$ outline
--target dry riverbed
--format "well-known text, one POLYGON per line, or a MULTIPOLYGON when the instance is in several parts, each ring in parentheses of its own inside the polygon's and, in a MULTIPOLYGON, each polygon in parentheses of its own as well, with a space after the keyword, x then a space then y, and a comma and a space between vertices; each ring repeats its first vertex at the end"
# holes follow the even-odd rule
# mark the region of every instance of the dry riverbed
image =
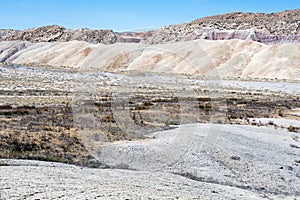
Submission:
POLYGON ((2 199, 70 199, 207 199, 297 199, 299 195, 299 147, 299 107, 299 83, 291 81, 226 79, 222 80, 216 77, 208 78, 203 76, 133 72, 84 72, 66 68, 55 68, 47 66, 33 66, 8 65, 0 67, 1 80, 0 85, 0 165, 0 193, 2 199), (12 160, 16 158, 49 161, 56 163, 25 160, 12 160), (59 164, 67 163, 76 165, 59 164))
POLYGON ((170 74, 161 74, 134 72, 111 73, 107 72, 83 72, 65 68, 55 68, 47 66, 34 66, 9 65, 0 67, 1 82, 0 87, 0 157, 5 158, 21 158, 56 161, 84 165, 95 165, 95 160, 89 152, 94 143, 129 140, 142 139, 154 131, 169 129, 175 125, 191 123, 245 124, 257 126, 268 126, 278 129, 283 129, 299 133, 299 123, 292 123, 285 126, 273 122, 267 123, 257 120, 253 122, 252 118, 262 118, 294 120, 298 121, 300 117, 294 113, 300 108, 299 97, 299 83, 288 81, 245 80, 221 80, 217 78, 209 79, 207 77, 170 74))

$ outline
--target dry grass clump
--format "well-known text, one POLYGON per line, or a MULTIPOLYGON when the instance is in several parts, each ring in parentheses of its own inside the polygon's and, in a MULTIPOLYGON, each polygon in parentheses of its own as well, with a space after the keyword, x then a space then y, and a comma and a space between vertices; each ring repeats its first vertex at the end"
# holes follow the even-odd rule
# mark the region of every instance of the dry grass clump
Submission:
POLYGON ((78 163, 86 162, 87 158, 87 151, 82 143, 80 138, 76 132, 71 130, 55 131, 45 131, 33 132, 24 130, 20 131, 11 131, 5 130, 0 132, 0 157, 5 158, 12 158, 33 159, 42 160, 63 162, 68 163, 78 163))

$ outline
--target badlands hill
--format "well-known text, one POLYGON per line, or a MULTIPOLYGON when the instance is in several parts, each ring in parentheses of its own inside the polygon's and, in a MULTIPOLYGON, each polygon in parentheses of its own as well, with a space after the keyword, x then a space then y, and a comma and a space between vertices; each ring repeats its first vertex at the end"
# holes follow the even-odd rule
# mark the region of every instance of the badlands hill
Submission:
POLYGON ((237 12, 214 16, 202 18, 192 21, 189 25, 197 25, 200 27, 207 27, 207 26, 222 30, 226 30, 230 29, 241 30, 252 28, 263 30, 264 32, 277 35, 295 35, 300 33, 300 29, 299 25, 300 19, 300 9, 296 9, 294 10, 289 10, 281 12, 268 14, 262 13, 247 13, 237 12))
POLYGON ((9 41, 15 40, 35 42, 64 42, 74 40, 85 41, 91 43, 98 43, 109 44, 114 43, 118 40, 116 35, 113 31, 109 30, 92 30, 84 28, 80 29, 73 30, 69 30, 64 27, 55 25, 51 25, 49 26, 45 26, 36 28, 28 29, 23 31, 19 30, 0 30, 0 40, 9 41))
POLYGON ((0 30, 0 62, 4 63, 27 64, 58 66, 66 66, 83 69, 90 68, 101 71, 136 70, 141 71, 201 74, 228 77, 272 78, 298 80, 300 79, 300 37, 299 33, 300 9, 269 14, 257 13, 233 13, 203 18, 184 24, 167 26, 155 31, 139 33, 116 33, 110 30, 95 30, 85 29, 71 30, 58 26, 48 26, 21 31, 15 30, 0 30))
POLYGON ((35 43, 15 41, 6 41, 0 42, 0 61, 5 62, 19 64, 32 64, 56 66, 68 66, 83 69, 94 69, 98 71, 108 71, 131 70, 158 72, 189 73, 190 74, 202 74, 225 77, 232 77, 271 78, 300 80, 300 45, 292 43, 279 45, 266 45, 251 41, 237 40, 212 41, 199 39, 197 40, 173 43, 154 45, 137 44, 131 43, 118 43, 110 45, 96 44, 92 44, 82 41, 78 41, 47 43, 35 43))
POLYGON ((110 44, 118 42, 128 42, 152 44, 190 40, 199 38, 215 40, 234 39, 249 39, 260 42, 269 44, 273 44, 291 42, 300 42, 300 9, 295 9, 277 13, 266 14, 262 13, 244 13, 238 12, 201 18, 188 23, 165 26, 158 30, 137 33, 131 32, 117 33, 110 30, 91 30, 86 28, 78 29, 67 29, 61 26, 54 25, 28 29, 23 31, 19 30, 0 30, 0 41, 6 41, 17 40, 35 42, 56 42, 54 41, 64 42, 74 40, 85 41, 91 43, 97 43, 110 44))
POLYGON ((198 38, 217 40, 230 39, 249 39, 269 44, 274 44, 288 42, 300 42, 300 9, 295 9, 277 13, 266 14, 262 13, 244 13, 238 12, 201 18, 188 23, 166 26, 157 31, 153 32, 151 37, 144 38, 148 43, 155 44, 165 42, 187 40, 198 38))

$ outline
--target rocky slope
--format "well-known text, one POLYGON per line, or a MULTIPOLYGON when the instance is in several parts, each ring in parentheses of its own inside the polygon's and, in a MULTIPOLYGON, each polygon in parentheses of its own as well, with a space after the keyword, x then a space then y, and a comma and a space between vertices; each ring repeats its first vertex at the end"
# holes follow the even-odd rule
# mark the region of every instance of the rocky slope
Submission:
POLYGON ((97 43, 110 44, 118 42, 133 43, 159 44, 163 43, 190 40, 201 38, 211 40, 248 39, 268 44, 273 44, 295 42, 300 43, 300 9, 296 9, 277 13, 266 14, 262 13, 243 13, 239 12, 202 18, 188 23, 165 26, 158 30, 138 33, 124 32, 126 33, 116 33, 111 30, 70 29, 55 25, 29 29, 23 31, 17 30, 0 30, 0 41, 6 41, 17 40, 35 42, 54 42, 58 41, 63 42, 74 40, 85 41, 91 43, 97 43))
POLYGON ((74 30, 55 25, 50 26, 45 26, 37 28, 28 29, 23 31, 17 30, 0 30, 0 40, 8 41, 17 40, 35 42, 64 42, 74 40, 85 41, 91 43, 96 43, 111 44, 117 42, 118 38, 116 34, 111 30, 92 30, 84 28, 74 30))
MULTIPOLYGON (((240 37, 240 32, 239 32, 233 36, 229 37, 228 36, 229 33, 225 30, 248 30, 250 29, 257 30, 261 36, 265 35, 265 37, 273 37, 276 35, 282 36, 275 39, 274 43, 279 43, 287 39, 283 36, 296 35, 300 34, 300 9, 295 9, 297 10, 293 10, 276 13, 267 14, 261 13, 243 13, 239 12, 202 18, 196 20, 189 23, 174 25, 166 26, 155 32, 151 37, 146 39, 148 43, 154 44, 158 43, 174 41, 179 41, 184 40, 192 34, 198 33, 207 28, 211 29, 216 30, 216 36, 205 38, 208 39, 245 39, 244 37, 240 37), (225 37, 218 37, 219 31, 217 30, 222 30, 223 35, 225 32, 225 37)), ((263 38, 259 40, 264 43, 264 40, 269 40, 263 38)), ((298 35, 297 39, 299 42, 299 37, 298 35)))
POLYGON ((216 29, 223 30, 228 30, 232 29, 237 30, 243 30, 253 28, 258 29, 270 34, 279 35, 293 35, 300 34, 300 9, 293 10, 289 10, 281 12, 268 14, 262 13, 246 13, 238 12, 219 15, 208 17, 203 18, 195 20, 189 23, 189 25, 196 26, 200 28, 205 27, 212 27, 216 29))

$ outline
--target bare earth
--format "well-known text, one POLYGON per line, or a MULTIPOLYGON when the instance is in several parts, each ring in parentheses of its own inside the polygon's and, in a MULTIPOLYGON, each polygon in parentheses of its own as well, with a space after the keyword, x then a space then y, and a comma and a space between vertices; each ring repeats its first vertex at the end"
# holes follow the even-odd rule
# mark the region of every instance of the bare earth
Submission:
POLYGON ((299 199, 300 192, 299 141, 293 140, 294 134, 286 131, 269 128, 229 125, 188 124, 172 130, 153 133, 154 139, 150 139, 143 142, 125 142, 109 143, 104 147, 99 148, 101 153, 101 159, 110 164, 116 166, 114 169, 94 169, 57 163, 19 160, 0 160, 1 165, 0 180, 1 199, 246 199, 299 199), (221 129, 221 134, 213 141, 206 141, 207 134, 218 134, 221 129))

